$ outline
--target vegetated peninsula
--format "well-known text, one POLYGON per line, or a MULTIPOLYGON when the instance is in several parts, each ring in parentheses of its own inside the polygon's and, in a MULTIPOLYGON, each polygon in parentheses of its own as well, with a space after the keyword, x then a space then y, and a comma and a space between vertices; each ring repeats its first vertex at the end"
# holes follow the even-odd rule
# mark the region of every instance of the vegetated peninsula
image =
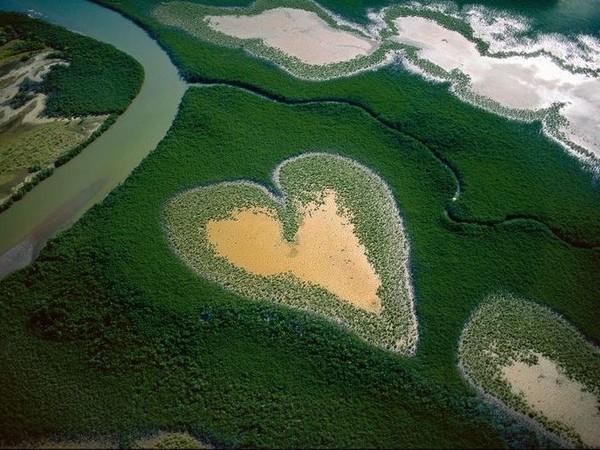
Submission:
POLYGON ((84 36, 24 15, 0 12, 0 211, 7 208, 43 179, 51 175, 54 169, 68 161, 111 125, 137 95, 143 80, 143 70, 137 61, 113 47, 84 36))

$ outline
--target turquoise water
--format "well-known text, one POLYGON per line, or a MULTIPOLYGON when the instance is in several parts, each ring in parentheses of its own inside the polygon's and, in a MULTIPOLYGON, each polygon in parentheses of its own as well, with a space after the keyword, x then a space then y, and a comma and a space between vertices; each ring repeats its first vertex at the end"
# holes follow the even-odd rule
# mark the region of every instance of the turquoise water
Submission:
POLYGON ((22 199, 0 215, 0 276, 9 272, 13 268, 27 262, 27 256, 35 256, 47 239, 74 222, 91 206, 101 200, 120 183, 124 181, 130 173, 150 151, 154 149, 169 128, 176 114, 179 102, 186 88, 177 71, 164 51, 141 29, 118 14, 89 2, 78 0, 0 0, 0 10, 14 10, 21 11, 113 45, 129 54, 142 64, 145 72, 145 79, 139 95, 114 125, 71 161, 58 169, 52 176, 37 186, 22 199), (21 251, 17 262, 13 255, 8 255, 13 262, 2 260, 2 256, 7 250, 26 242, 25 256, 21 251))

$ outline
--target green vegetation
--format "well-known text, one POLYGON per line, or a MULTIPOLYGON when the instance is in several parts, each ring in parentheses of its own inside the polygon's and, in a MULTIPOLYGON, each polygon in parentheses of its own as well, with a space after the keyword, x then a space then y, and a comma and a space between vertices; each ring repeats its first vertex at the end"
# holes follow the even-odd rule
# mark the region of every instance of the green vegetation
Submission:
POLYGON ((134 448, 160 449, 202 449, 213 448, 201 443, 188 434, 184 433, 167 433, 165 434, 160 434, 156 437, 152 439, 144 439, 138 440, 134 446, 134 448))
POLYGON ((496 420, 469 391, 456 367, 456 351, 463 326, 478 301, 501 286, 526 297, 544 296, 546 303, 561 311, 596 340, 599 335, 596 302, 598 288, 597 251, 572 249, 541 228, 506 225, 497 229, 466 225, 450 230, 444 223, 443 205, 454 192, 453 179, 422 144, 382 125, 354 107, 332 104, 293 106, 280 104, 240 90, 223 86, 191 89, 168 136, 123 185, 61 237, 51 242, 34 265, 0 283, 2 303, 0 364, 6 381, 0 388, 0 419, 7 438, 18 439, 34 433, 107 432, 143 426, 156 430, 199 423, 191 432, 222 444, 260 446, 286 445, 295 446, 500 446, 502 436, 517 445, 534 445, 536 437, 513 424, 496 420), (167 201, 180 191, 225 180, 252 179, 275 191, 270 171, 283 160, 313 148, 349 156, 387 180, 411 242, 411 271, 414 276, 420 331, 419 347, 415 358, 404 358, 382 351, 320 318, 260 302, 256 304, 225 290, 188 269, 170 249, 161 218, 167 201), (568 298, 579 298, 575 308, 568 298))
MULTIPOLYGON (((263 94, 259 95, 230 86, 191 88, 182 103, 180 113, 167 137, 124 184, 68 231, 49 243, 34 265, 0 282, 1 438, 7 443, 46 434, 152 432, 163 429, 183 429, 223 446, 372 447, 532 447, 547 444, 526 427, 485 404, 464 380, 458 368, 458 345, 463 327, 483 299, 500 290, 537 301, 564 316, 592 341, 600 342, 597 294, 600 289, 600 249, 592 248, 600 243, 600 188, 578 162, 540 134, 540 124, 514 123, 456 100, 445 85, 426 84, 416 76, 393 67, 320 83, 299 80, 242 51, 192 39, 183 32, 162 26, 150 15, 156 1, 104 1, 140 21, 168 50, 188 80, 229 84, 263 94), (180 192, 228 180, 252 180, 275 192, 271 170, 282 161, 310 150, 342 155, 372 169, 390 188, 409 238, 420 336, 416 357, 407 358, 381 350, 316 316, 264 302, 251 302, 194 273, 171 251, 162 220, 167 202, 180 192), (455 202, 456 181, 448 167, 457 174, 462 193, 455 202)), ((361 2, 322 3, 352 18, 364 11, 361 2)))
POLYGON ((72 32, 60 27, 16 13, 0 13, 0 45, 15 39, 21 43, 11 48, 11 54, 25 56, 35 50, 46 48, 54 50, 50 57, 69 63, 53 68, 38 86, 27 82, 26 89, 36 86, 36 91, 48 95, 48 100, 44 114, 48 117, 76 117, 92 115, 121 114, 137 94, 143 81, 143 71, 138 62, 112 46, 72 32))
POLYGON ((3 169, 0 173, 9 173, 26 167, 29 173, 34 173, 55 162, 65 151, 74 147, 81 142, 86 140, 90 134, 89 130, 99 128, 101 119, 95 118, 84 118, 74 121, 60 121, 20 127, 16 130, 7 130, 0 140, 0 165, 3 169))
POLYGON ((168 204, 165 214, 166 225, 173 247, 186 263, 205 277, 218 282, 244 297, 262 300, 266 299, 302 310, 321 315, 350 330, 372 344, 388 350, 410 355, 415 353, 418 334, 407 264, 409 252, 400 217, 391 194, 381 179, 367 169, 347 159, 325 154, 305 154, 277 166, 274 182, 284 196, 281 202, 259 186, 248 183, 226 183, 190 190, 180 194, 168 204), (298 211, 302 205, 323 200, 319 196, 328 189, 336 192, 340 207, 352 212, 352 222, 359 240, 366 248, 369 261, 382 281, 380 296, 383 307, 381 314, 369 312, 342 301, 325 289, 310 285, 288 275, 266 277, 253 275, 243 269, 236 267, 214 253, 205 232, 207 221, 229 218, 232 211, 260 207, 276 212, 289 242, 293 241, 298 228, 298 211))
POLYGON ((562 318, 546 308, 537 304, 505 296, 498 296, 490 299, 481 305, 471 318, 462 335, 459 348, 460 362, 467 376, 472 382, 510 407, 540 422, 552 431, 582 444, 576 432, 550 419, 523 400, 522 396, 511 391, 510 385, 502 375, 501 369, 514 361, 524 361, 530 364, 535 364, 538 354, 550 359, 563 369, 568 378, 581 382, 585 389, 600 399, 600 352, 591 345, 570 325, 562 318))
POLYGON ((305 63, 298 58, 287 54, 279 49, 266 45, 259 39, 240 39, 217 31, 208 25, 204 17, 211 15, 257 15, 264 11, 278 7, 297 8, 313 12, 335 29, 343 29, 357 35, 357 30, 347 26, 341 26, 325 11, 317 4, 307 0, 297 0, 293 2, 277 0, 261 0, 254 2, 249 8, 222 8, 206 6, 195 3, 180 1, 159 4, 152 12, 153 16, 160 22, 165 25, 181 29, 193 37, 219 45, 223 45, 243 50, 277 64, 296 76, 308 79, 324 79, 347 75, 377 65, 385 59, 386 53, 398 46, 394 43, 389 41, 382 44, 370 55, 357 57, 349 61, 318 66, 305 63))
POLYGON ((0 211, 4 210, 52 173, 54 168, 67 162, 110 126, 136 96, 143 81, 143 71, 138 62, 111 46, 20 14, 0 13, 0 69, 6 89, 18 82, 18 89, 7 104, 15 114, 7 117, 5 110, 0 125, 0 197, 0 211), (47 98, 41 114, 54 120, 25 119, 28 113, 34 114, 42 99, 41 94, 47 98), (47 75, 39 75, 49 67, 47 75))
MULTIPOLYGON (((560 146, 541 135, 541 124, 508 121, 456 99, 448 90, 448 85, 424 83, 420 77, 391 66, 372 72, 364 72, 351 77, 318 82, 299 80, 263 60, 249 57, 243 50, 213 44, 193 38, 182 31, 161 25, 151 13, 159 2, 155 0, 132 1, 97 0, 97 2, 121 11, 139 23, 164 46, 185 77, 192 82, 225 83, 246 88, 288 103, 335 100, 359 106, 395 128, 419 141, 456 172, 462 188, 460 198, 445 205, 454 220, 487 226, 515 218, 529 218, 548 225, 555 234, 581 246, 590 247, 600 245, 599 201, 600 185, 594 181, 594 173, 583 170, 579 161, 566 153, 560 146)), ((360 5, 356 2, 322 2, 324 6, 344 16, 355 18, 357 8, 376 7, 379 2, 360 5)), ((244 6, 251 2, 205 1, 201 3, 219 6, 244 6)), ((537 225, 523 220, 523 228, 537 225)))

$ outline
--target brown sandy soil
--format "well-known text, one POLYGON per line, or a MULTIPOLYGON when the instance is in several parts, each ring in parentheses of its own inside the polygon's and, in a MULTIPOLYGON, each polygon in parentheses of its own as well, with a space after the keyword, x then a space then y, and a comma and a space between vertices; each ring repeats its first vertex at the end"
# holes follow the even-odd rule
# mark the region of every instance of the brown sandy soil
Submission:
POLYGON ((227 259, 233 264, 257 275, 266 276, 288 273, 305 282, 322 287, 355 306, 373 313, 381 312, 381 301, 377 294, 381 281, 366 257, 366 250, 354 232, 354 227, 347 216, 340 214, 335 191, 324 191, 322 204, 309 203, 302 210, 303 216, 294 243, 287 242, 283 236, 283 227, 273 211, 261 207, 234 211, 232 219, 208 221, 206 231, 209 242, 213 245, 217 254, 227 259))
POLYGON ((538 364, 530 365, 524 362, 516 361, 502 368, 502 375, 509 383, 514 394, 521 396, 532 409, 541 413, 549 419, 560 423, 574 430, 585 445, 594 448, 600 448, 600 416, 598 399, 594 393, 586 391, 582 384, 574 380, 569 379, 561 368, 551 360, 538 354, 538 364))
POLYGON ((318 65, 324 65, 348 61, 360 56, 369 55, 375 51, 379 45, 377 41, 370 39, 345 31, 336 29, 332 27, 320 17, 316 13, 299 9, 280 7, 251 16, 206 16, 210 27, 222 33, 242 39, 249 39, 254 38, 261 39, 268 46, 277 48, 287 54, 298 58, 307 64, 318 65))

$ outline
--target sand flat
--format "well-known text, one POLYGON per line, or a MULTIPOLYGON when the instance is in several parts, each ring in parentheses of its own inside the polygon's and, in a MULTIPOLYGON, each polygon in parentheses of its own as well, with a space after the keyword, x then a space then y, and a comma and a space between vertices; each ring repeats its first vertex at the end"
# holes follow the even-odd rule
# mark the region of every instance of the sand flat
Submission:
POLYGON ((600 79, 582 74, 575 74, 561 67, 547 56, 513 56, 505 58, 486 56, 480 54, 474 43, 455 31, 449 30, 432 20, 416 16, 398 17, 394 22, 398 30, 395 40, 419 48, 418 55, 449 72, 455 69, 469 76, 471 81, 470 86, 474 92, 490 99, 509 109, 535 110, 548 108, 556 103, 564 103, 561 114, 569 122, 560 126, 559 131, 573 142, 589 150, 600 158, 600 79))
POLYGON ((533 409, 542 413, 549 419, 560 423, 574 429, 585 445, 595 448, 600 447, 600 415, 598 398, 591 392, 585 392, 582 384, 574 380, 569 379, 561 368, 551 360, 537 353, 538 363, 531 366, 524 362, 514 361, 509 365, 502 368, 502 375, 509 383, 514 394, 521 395, 533 409))
POLYGON ((57 119, 50 119, 40 117, 45 105, 45 95, 41 94, 37 94, 34 98, 18 109, 14 110, 7 103, 18 93, 20 84, 27 78, 35 82, 40 82, 49 72, 52 67, 58 65, 68 65, 64 61, 56 59, 47 59, 52 52, 50 49, 36 54, 27 60, 18 64, 17 67, 4 76, 0 77, 3 87, 0 92, 0 126, 4 125, 9 122, 27 108, 28 105, 35 103, 35 108, 23 117, 23 122, 30 123, 47 123, 57 119))
POLYGON ((335 191, 324 191, 322 204, 310 203, 302 209, 303 216, 294 243, 287 242, 283 236, 283 227, 273 211, 263 208, 256 208, 234 211, 230 219, 209 221, 206 225, 207 237, 218 255, 227 258, 229 262, 256 275, 269 276, 288 273, 305 282, 323 287, 345 301, 368 312, 377 313, 381 312, 381 301, 377 294, 381 281, 366 257, 366 250, 354 232, 354 227, 349 218, 339 213, 335 191))
POLYGON ((265 45, 276 48, 287 54, 298 58, 305 63, 313 65, 324 65, 348 61, 360 56, 367 56, 374 52, 379 45, 376 41, 346 31, 335 29, 313 12, 300 9, 280 7, 265 11, 257 15, 247 16, 220 15, 216 16, 206 16, 209 26, 215 30, 228 35, 243 39, 261 39, 265 45))

